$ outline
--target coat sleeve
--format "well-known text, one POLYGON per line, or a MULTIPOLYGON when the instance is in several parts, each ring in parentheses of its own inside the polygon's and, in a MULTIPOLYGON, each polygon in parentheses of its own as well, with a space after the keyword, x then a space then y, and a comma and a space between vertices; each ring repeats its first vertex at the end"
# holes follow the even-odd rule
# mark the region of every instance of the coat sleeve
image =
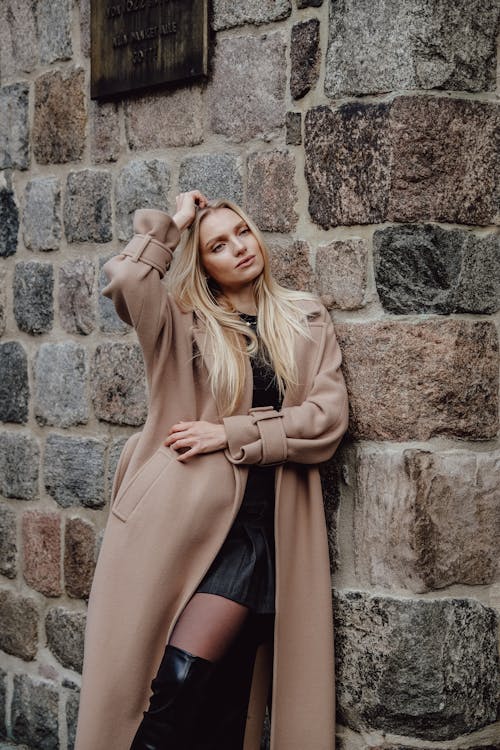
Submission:
POLYGON ((228 442, 225 454, 229 461, 236 464, 280 464, 288 461, 311 464, 323 462, 332 457, 348 427, 348 400, 346 384, 340 367, 342 359, 341 352, 329 314, 325 308, 324 315, 327 325, 324 347, 319 366, 307 398, 301 405, 282 408, 278 413, 272 406, 252 408, 247 415, 235 415, 223 418, 228 442))
POLYGON ((122 251, 108 260, 102 267, 109 281, 101 293, 113 301, 118 316, 135 329, 146 359, 153 353, 159 335, 162 329, 165 335, 171 336, 171 312, 168 292, 161 280, 170 266, 175 248, 180 241, 181 233, 174 221, 167 213, 154 209, 140 209, 135 211, 133 222, 134 236, 122 251))

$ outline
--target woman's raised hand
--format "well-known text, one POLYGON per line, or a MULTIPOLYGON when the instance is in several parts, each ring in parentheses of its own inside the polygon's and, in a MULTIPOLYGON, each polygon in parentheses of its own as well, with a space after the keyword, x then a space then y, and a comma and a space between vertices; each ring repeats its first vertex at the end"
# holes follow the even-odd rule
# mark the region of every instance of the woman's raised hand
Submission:
POLYGON ((199 453, 208 453, 223 449, 227 447, 227 437, 224 424, 213 423, 206 421, 189 421, 187 422, 180 422, 171 426, 167 437, 163 442, 164 446, 169 446, 175 450, 186 449, 185 452, 179 454, 177 460, 184 461, 199 453))
POLYGON ((176 198, 176 205, 177 211, 173 218, 174 221, 180 230, 181 232, 192 223, 195 217, 196 208, 199 207, 201 208, 206 206, 209 200, 198 190, 193 190, 188 192, 179 194, 176 198))

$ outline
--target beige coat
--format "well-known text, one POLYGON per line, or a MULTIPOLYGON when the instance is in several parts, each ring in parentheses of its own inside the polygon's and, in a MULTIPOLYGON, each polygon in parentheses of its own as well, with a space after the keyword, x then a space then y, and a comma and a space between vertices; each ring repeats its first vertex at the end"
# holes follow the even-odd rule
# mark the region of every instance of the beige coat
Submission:
POLYGON ((331 587, 326 527, 318 464, 333 456, 349 423, 347 393, 341 369, 341 353, 328 312, 320 303, 306 301, 314 343, 297 336, 296 349, 302 391, 294 401, 287 392, 280 413, 268 408, 252 410, 252 373, 249 360, 245 394, 238 413, 224 419, 229 448, 179 462, 173 449, 162 445, 171 424, 184 420, 222 421, 207 385, 207 370, 212 366, 203 326, 191 313, 182 312, 162 281, 181 234, 172 219, 163 211, 141 208, 134 215, 134 236, 124 250, 103 264, 109 282, 102 294, 112 299, 119 316, 134 327, 143 351, 149 395, 148 415, 142 430, 130 436, 123 448, 114 477, 110 509, 89 598, 76 750, 127 750, 149 702, 150 686, 176 621, 222 544, 241 505, 249 464, 276 464, 275 536, 276 542, 276 612, 273 650, 262 643, 255 660, 243 750, 259 750, 271 669, 273 665, 271 750, 333 750, 335 742, 334 665, 331 587), (191 358, 195 342, 202 357, 191 358))

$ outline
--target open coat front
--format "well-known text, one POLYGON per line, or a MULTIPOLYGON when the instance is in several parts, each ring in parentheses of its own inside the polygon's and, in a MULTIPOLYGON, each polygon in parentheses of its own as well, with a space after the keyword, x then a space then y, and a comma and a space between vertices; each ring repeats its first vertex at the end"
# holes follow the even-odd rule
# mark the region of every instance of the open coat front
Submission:
POLYGON ((242 501, 249 464, 276 464, 275 536, 276 540, 276 610, 273 652, 263 643, 256 654, 243 750, 259 750, 271 667, 273 667, 271 750, 333 750, 335 743, 334 667, 331 589, 326 527, 318 464, 332 457, 348 425, 347 393, 341 369, 341 354, 329 314, 321 304, 305 301, 313 342, 297 336, 296 351, 302 393, 286 395, 280 413, 268 408, 252 410, 252 373, 249 361, 246 391, 238 413, 223 419, 228 437, 228 448, 180 462, 174 449, 162 445, 171 424, 185 420, 222 421, 206 381, 211 358, 202 323, 191 313, 182 312, 161 280, 169 266, 173 252, 180 239, 180 231, 166 212, 141 208, 134 215, 134 236, 124 250, 103 265, 109 281, 102 294, 112 299, 119 316, 135 328, 144 356, 149 397, 148 415, 142 430, 129 437, 122 451, 114 478, 110 509, 89 598, 76 750, 127 750, 149 702, 150 686, 176 621, 224 541, 242 501))

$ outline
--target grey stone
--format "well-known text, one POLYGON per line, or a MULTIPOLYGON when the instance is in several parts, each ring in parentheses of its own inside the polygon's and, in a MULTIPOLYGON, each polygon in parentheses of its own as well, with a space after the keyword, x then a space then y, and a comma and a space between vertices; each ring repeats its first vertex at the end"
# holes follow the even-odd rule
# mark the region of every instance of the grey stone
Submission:
POLYGON ((37 0, 37 23, 39 34, 40 63, 49 63, 59 60, 66 60, 72 58, 71 28, 72 20, 71 16, 72 6, 71 0, 37 0))
POLYGON ((53 306, 53 268, 51 264, 34 261, 20 261, 15 265, 13 281, 13 311, 19 330, 35 335, 49 332, 52 328, 54 311, 53 306))
POLYGON ((290 111, 286 113, 285 123, 286 127, 286 136, 285 140, 286 144, 295 145, 300 145, 302 142, 301 126, 302 122, 302 116, 301 112, 294 112, 290 111))
POLYGON ((47 643, 49 648, 63 666, 81 673, 82 669, 85 622, 85 614, 81 612, 75 612, 67 610, 62 607, 54 607, 49 610, 45 618, 45 627, 47 635, 47 643))
POLYGON ((67 187, 64 205, 64 221, 66 235, 68 242, 94 242, 103 243, 112 240, 111 211, 111 192, 112 178, 109 172, 101 171, 84 170, 77 172, 70 172, 67 179, 67 187))
POLYGON ((6 736, 7 732, 6 719, 6 703, 7 683, 6 685, 7 677, 7 672, 0 668, 0 736, 6 736))
POLYGON ((96 347, 91 378, 94 410, 98 419, 115 424, 138 426, 143 424, 147 415, 147 391, 146 387, 144 361, 141 348, 138 344, 106 343, 96 347))
POLYGON ((494 722, 497 717, 499 675, 498 638, 498 615, 494 610, 473 599, 461 598, 431 599, 399 599, 368 594, 360 591, 336 591, 334 598, 334 619, 338 721, 356 730, 377 730, 430 740, 450 740, 494 722))
POLYGON ((193 146, 203 142, 205 109, 201 86, 196 84, 154 92, 127 99, 125 103, 125 123, 127 142, 131 150, 157 150, 177 146, 193 146))
POLYGON ((7 303, 7 268, 0 268, 0 336, 4 334, 6 329, 7 303))
POLYGON ((230 0, 214 0, 213 7, 213 15, 212 28, 217 31, 246 24, 259 25, 275 21, 279 21, 289 17, 291 13, 291 4, 290 0, 275 0, 271 2, 259 0, 247 0, 242 3, 235 3, 230 0))
POLYGON ((375 93, 403 89, 433 89, 482 91, 494 89, 496 36, 500 9, 496 0, 458 0, 454 4, 429 2, 425 0, 375 0, 369 3, 360 3, 355 0, 336 0, 330 4, 329 39, 326 54, 325 95, 335 98, 342 96, 375 93))
POLYGON ((59 317, 62 327, 66 332, 87 335, 93 331, 95 326, 94 294, 95 280, 95 271, 94 264, 90 259, 80 258, 76 260, 68 260, 60 267, 58 283, 59 291, 58 297, 59 307, 59 317))
POLYGON ((59 250, 62 233, 60 213, 60 184, 57 177, 42 177, 30 180, 25 189, 23 221, 23 237, 26 247, 33 250, 59 250))
POLYGON ((90 29, 91 23, 91 17, 90 0, 79 0, 80 22, 80 30, 81 52, 84 57, 90 57, 91 51, 90 29))
POLYGON ((102 268, 105 262, 116 255, 116 250, 108 256, 99 258, 99 274, 98 305, 100 324, 100 330, 105 333, 119 333, 124 334, 133 330, 132 326, 128 324, 119 317, 117 313, 112 299, 105 297, 102 293, 103 288, 108 285, 109 280, 102 268))
POLYGON ((110 498, 111 496, 113 482, 118 462, 127 438, 127 437, 116 439, 109 448, 108 459, 107 482, 107 497, 110 498))
POLYGON ((86 388, 86 353, 84 348, 71 341, 60 343, 45 342, 41 344, 36 354, 34 367, 35 395, 34 412, 36 420, 40 425, 56 425, 60 427, 68 427, 73 425, 84 424, 88 421, 88 410, 86 388))
POLYGON ((374 234, 373 243, 375 275, 378 293, 384 309, 390 312, 403 314, 412 313, 495 313, 500 307, 500 239, 495 233, 480 237, 460 229, 446 230, 434 225, 403 225, 377 230, 374 234))
POLYGON ((28 419, 28 410, 29 390, 26 352, 19 341, 10 341, 0 344, 0 421, 5 422, 26 423, 28 419))
POLYGON ((28 84, 22 82, 0 87, 0 169, 13 168, 24 170, 29 168, 29 138, 28 105, 29 89, 28 84))
POLYGON ((116 162, 119 157, 120 153, 120 112, 119 103, 115 102, 104 102, 95 100, 91 100, 89 104, 90 108, 90 115, 91 155, 94 163, 116 162))
POLYGON ((169 191, 171 179, 171 171, 167 162, 157 159, 145 160, 137 159, 129 162, 119 172, 115 186, 116 219, 118 230, 118 238, 122 240, 129 240, 133 233, 133 216, 137 208, 153 208, 165 210, 166 198, 169 191))
POLYGON ((31 598, 26 597, 3 588, 0 592, 0 647, 4 652, 28 661, 33 660, 36 656, 38 645, 38 634, 37 629, 39 612, 35 601, 31 598))
POLYGON ((77 438, 54 434, 50 434, 47 438, 44 461, 44 484, 47 491, 61 507, 67 507, 80 504, 87 507, 94 508, 102 507, 104 503, 104 465, 106 444, 102 441, 92 438, 77 438))
POLYGON ((349 310, 358 309, 363 306, 366 291, 368 258, 368 246, 364 239, 335 240, 328 244, 318 247, 316 255, 316 287, 323 303, 328 309, 337 308, 349 310))
POLYGON ((19 225, 19 213, 14 193, 11 187, 10 179, 6 179, 3 175, 0 178, 0 257, 7 257, 13 255, 17 250, 17 241, 19 225))
POLYGON ((50 683, 33 678, 28 675, 16 675, 14 677, 14 692, 12 702, 12 735, 16 743, 25 743, 31 748, 38 750, 59 750, 58 727, 58 706, 59 698, 57 689, 50 683))
POLYGON ((320 56, 320 23, 318 19, 314 18, 296 24, 292 27, 291 36, 291 64, 290 87, 292 98, 296 100, 302 97, 315 86, 319 76, 320 56))
POLYGON ((275 150, 270 151, 250 153, 248 157, 248 173, 247 210, 261 231, 290 232, 294 230, 297 224, 298 216, 294 207, 297 200, 297 188, 295 180, 295 156, 288 151, 275 150))
POLYGON ((83 599, 88 599, 91 588, 96 562, 96 533, 94 525, 81 518, 67 518, 65 530, 64 549, 64 580, 66 593, 71 597, 83 599))
POLYGON ((40 452, 37 440, 29 435, 8 431, 0 432, 0 493, 4 496, 24 500, 33 500, 38 498, 38 483, 40 452), (19 471, 21 465, 23 470, 19 471))
POLYGON ((35 12, 35 4, 30 0, 4 0, 0 4, 0 71, 2 80, 15 78, 21 74, 31 72, 36 66, 38 62, 38 55, 37 34, 35 12))
POLYGON ((225 198, 233 201, 240 206, 243 199, 243 188, 241 170, 241 162, 239 158, 231 154, 219 153, 199 154, 185 158, 181 163, 179 173, 179 188, 183 193, 197 188, 210 199, 225 198))
POLYGON ((81 160, 85 146, 85 134, 87 117, 86 108, 86 93, 85 73, 82 68, 67 68, 63 70, 54 70, 40 75, 35 81, 34 114, 33 118, 32 141, 33 152, 38 164, 65 163, 81 160))
POLYGON ((12 509, 4 505, 0 505, 0 573, 10 579, 15 579, 17 572, 17 533, 16 514, 12 509))
POLYGON ((297 8, 302 9, 302 8, 313 7, 320 7, 322 4, 323 0, 297 0, 297 8))
POLYGON ((309 258, 310 249, 308 243, 297 239, 295 242, 283 246, 273 243, 269 243, 271 253, 270 262, 272 275, 280 284, 288 288, 309 291, 314 291, 314 284, 313 273, 309 258))
POLYGON ((66 704, 66 714, 67 736, 67 750, 74 750, 79 707, 79 690, 73 689, 71 694, 68 697, 66 704))
POLYGON ((342 445, 336 452, 335 457, 329 461, 323 463, 319 466, 323 497, 329 549, 330 567, 332 574, 338 570, 339 553, 337 539, 337 533, 338 515, 340 504, 341 464, 341 457, 342 445))
POLYGON ((209 86, 208 110, 211 116, 211 127, 213 132, 225 135, 230 141, 243 143, 257 137, 269 142, 281 131, 285 120, 286 46, 284 35, 280 32, 258 36, 236 36, 219 39, 215 53, 213 78, 209 86))

